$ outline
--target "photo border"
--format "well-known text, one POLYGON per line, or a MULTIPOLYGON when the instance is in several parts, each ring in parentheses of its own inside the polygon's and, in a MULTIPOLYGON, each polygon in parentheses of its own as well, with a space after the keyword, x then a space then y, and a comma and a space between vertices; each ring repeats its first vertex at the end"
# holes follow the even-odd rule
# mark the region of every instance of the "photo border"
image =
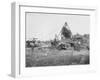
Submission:
MULTIPOLYGON (((15 51, 14 52, 16 53, 11 53, 16 55, 11 56, 13 61, 12 63, 13 65, 12 66, 13 70, 12 68, 12 72, 11 70, 13 76, 16 77, 23 76, 25 76, 21 74, 21 64, 22 66, 21 59, 21 44, 20 46, 21 40, 20 42, 21 34, 21 19, 20 21, 21 17, 21 7, 29 7, 44 8, 48 8, 52 9, 50 8, 61 9, 66 9, 64 10, 68 9, 71 10, 69 9, 73 10, 77 10, 88 11, 93 11, 93 13, 95 13, 96 9, 91 9, 77 8, 70 8, 56 7, 50 7, 46 6, 48 7, 44 6, 39 6, 25 5, 21 5, 18 3, 12 3, 12 7, 14 7, 14 9, 12 9, 12 14, 15 14, 14 18, 11 19, 15 21, 15 24, 12 25, 15 26, 15 31, 19 31, 17 32, 15 32, 15 36, 17 37, 13 38, 17 41, 15 43, 13 42, 15 45, 12 47, 15 47, 15 51), (19 45, 16 46, 16 44, 18 44, 19 42, 19 45), (15 58, 16 59, 13 58, 14 56, 15 58), (19 52, 16 51, 18 50, 19 52), (13 64, 14 63, 15 61, 15 64, 13 64), (17 47, 18 49, 16 49, 17 47), (20 34, 17 34, 18 33, 20 34)), ((25 18, 25 31, 26 29, 26 17, 25 18)), ((71 14, 74 15, 81 15, 79 14, 71 14)), ((26 16, 26 12, 27 13, 26 11, 25 16, 26 16)), ((95 14, 93 14, 94 15, 95 17, 95 14)), ((85 16, 87 16, 86 14, 85 16)), ((89 14, 88 16, 90 16, 89 14)))

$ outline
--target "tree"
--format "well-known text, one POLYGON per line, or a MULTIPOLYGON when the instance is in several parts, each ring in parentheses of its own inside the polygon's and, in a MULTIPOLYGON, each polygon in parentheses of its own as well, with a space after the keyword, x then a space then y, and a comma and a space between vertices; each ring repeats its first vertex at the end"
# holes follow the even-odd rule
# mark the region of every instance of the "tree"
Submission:
POLYGON ((62 26, 61 35, 65 38, 71 38, 72 33, 71 32, 69 28, 68 30, 68 25, 66 21, 63 27, 62 26))

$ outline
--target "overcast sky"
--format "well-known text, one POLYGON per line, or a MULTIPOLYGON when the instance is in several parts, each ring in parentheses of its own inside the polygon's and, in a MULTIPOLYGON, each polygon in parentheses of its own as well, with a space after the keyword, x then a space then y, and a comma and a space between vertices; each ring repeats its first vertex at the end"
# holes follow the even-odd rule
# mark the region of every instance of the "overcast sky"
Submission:
POLYGON ((26 16, 26 40, 31 39, 34 37, 39 39, 40 40, 49 40, 54 38, 56 33, 58 35, 61 30, 61 29, 63 26, 65 22, 67 22, 71 31, 72 31, 72 34, 76 34, 77 33, 82 34, 89 33, 90 18, 89 16, 75 15, 65 15, 53 14, 49 14, 33 13, 27 13, 26 16))

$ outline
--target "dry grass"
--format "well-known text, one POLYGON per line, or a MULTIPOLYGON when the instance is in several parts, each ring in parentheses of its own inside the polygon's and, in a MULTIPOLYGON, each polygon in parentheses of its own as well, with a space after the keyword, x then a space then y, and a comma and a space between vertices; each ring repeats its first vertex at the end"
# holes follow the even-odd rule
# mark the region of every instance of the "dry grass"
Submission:
POLYGON ((50 66, 65 65, 69 65, 84 64, 89 64, 89 51, 85 50, 79 51, 81 52, 69 50, 64 50, 50 49, 39 49, 41 50, 37 49, 37 48, 32 51, 32 49, 30 48, 26 48, 26 67, 30 67, 41 66, 50 66))

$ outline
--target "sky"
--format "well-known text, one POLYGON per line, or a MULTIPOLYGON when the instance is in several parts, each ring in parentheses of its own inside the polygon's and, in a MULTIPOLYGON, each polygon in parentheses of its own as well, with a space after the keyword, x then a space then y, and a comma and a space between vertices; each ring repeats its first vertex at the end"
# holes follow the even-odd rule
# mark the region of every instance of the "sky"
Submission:
POLYGON ((51 14, 35 13, 27 13, 26 16, 26 40, 29 40, 33 38, 34 36, 34 38, 38 38, 38 40, 43 40, 41 41, 50 40, 54 39, 56 33, 58 35, 60 32, 65 22, 67 22, 68 25, 73 35, 74 34, 78 33, 81 34, 89 34, 90 18, 90 16, 76 15, 69 15, 55 14, 51 14))

